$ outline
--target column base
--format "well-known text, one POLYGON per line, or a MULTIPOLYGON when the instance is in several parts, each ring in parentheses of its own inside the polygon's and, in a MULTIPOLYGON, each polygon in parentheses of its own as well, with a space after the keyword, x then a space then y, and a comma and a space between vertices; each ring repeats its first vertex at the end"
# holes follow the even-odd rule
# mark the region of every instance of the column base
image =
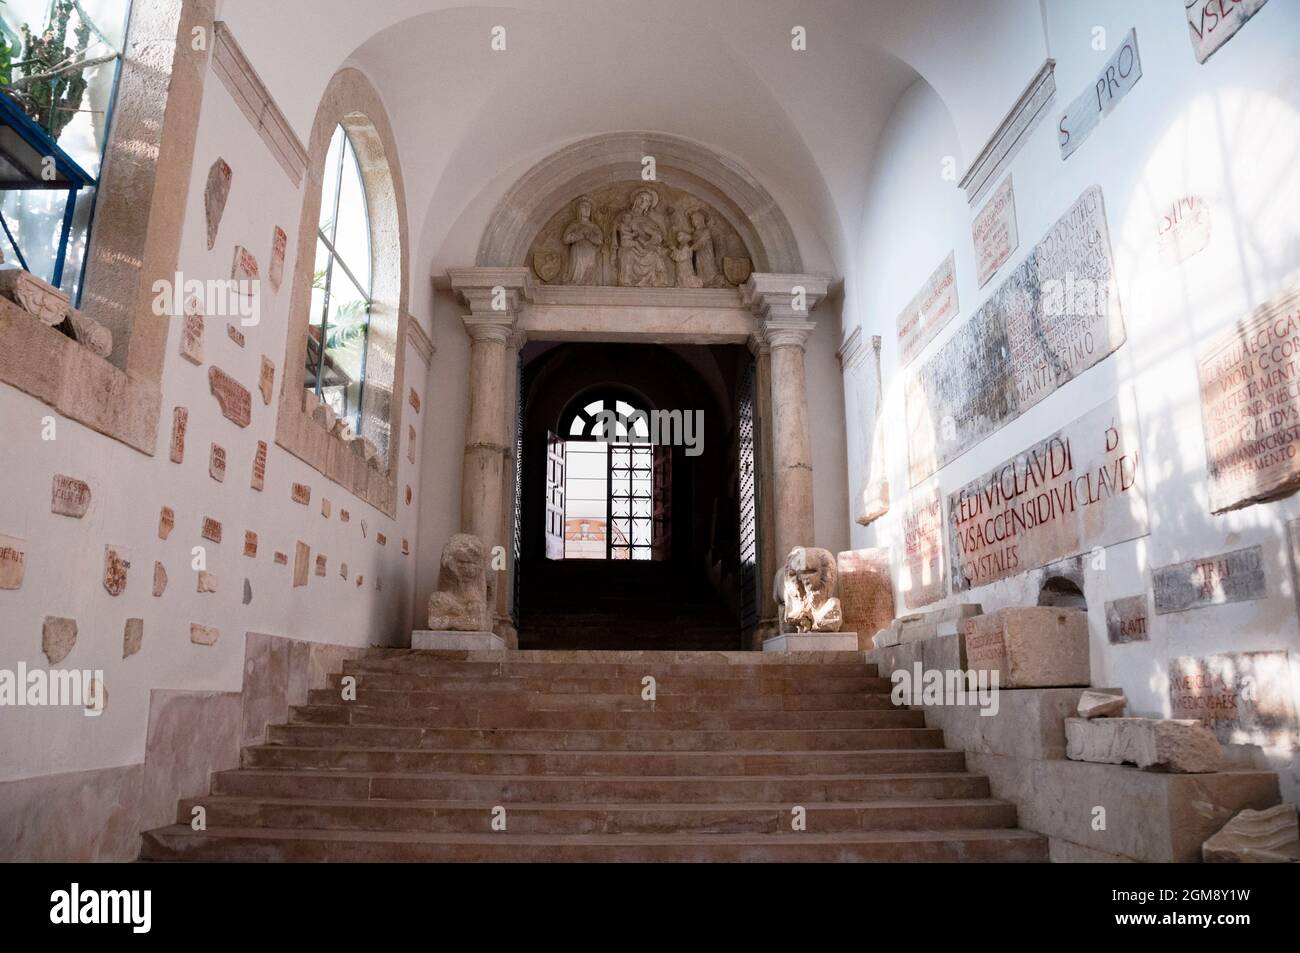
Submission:
POLYGON ((411 648, 421 650, 503 651, 507 649, 507 642, 492 632, 479 632, 440 630, 413 630, 411 638, 411 648))
POLYGON ((830 651, 858 651, 858 637, 856 632, 805 632, 803 633, 787 633, 763 640, 762 647, 763 652, 830 651))

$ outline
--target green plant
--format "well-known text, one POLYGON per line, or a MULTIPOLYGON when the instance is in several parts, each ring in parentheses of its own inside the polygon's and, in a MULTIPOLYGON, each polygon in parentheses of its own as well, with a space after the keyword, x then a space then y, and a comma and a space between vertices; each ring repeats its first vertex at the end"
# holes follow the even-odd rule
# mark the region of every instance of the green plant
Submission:
POLYGON ((102 35, 82 9, 78 0, 53 0, 47 24, 38 36, 26 22, 20 26, 21 42, 21 60, 14 62, 14 51, 19 48, 17 39, 7 27, 0 32, 0 83, 23 107, 30 117, 56 141, 80 109, 87 85, 85 71, 88 67, 116 59, 116 51, 93 58, 86 57, 92 34, 102 40, 102 35), (69 32, 75 43, 69 46, 69 32), (71 22, 75 12, 76 26, 71 22))

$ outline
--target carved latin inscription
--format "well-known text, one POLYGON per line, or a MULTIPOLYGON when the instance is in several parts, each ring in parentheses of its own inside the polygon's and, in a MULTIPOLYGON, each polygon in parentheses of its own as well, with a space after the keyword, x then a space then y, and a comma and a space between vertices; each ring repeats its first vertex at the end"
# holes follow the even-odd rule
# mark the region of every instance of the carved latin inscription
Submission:
POLYGON ((223 370, 212 365, 209 369, 210 391, 217 400, 224 416, 241 427, 247 427, 251 419, 251 396, 249 391, 223 370))
POLYGON ((940 491, 937 485, 931 492, 910 504, 904 518, 903 536, 904 546, 903 573, 900 583, 906 608, 915 609, 939 600, 946 595, 943 509, 940 491))

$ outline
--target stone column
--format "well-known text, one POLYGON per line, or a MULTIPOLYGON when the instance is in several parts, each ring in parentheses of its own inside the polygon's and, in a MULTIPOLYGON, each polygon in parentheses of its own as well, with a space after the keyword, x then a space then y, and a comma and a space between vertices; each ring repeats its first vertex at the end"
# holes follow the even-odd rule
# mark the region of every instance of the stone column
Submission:
POLYGON ((793 547, 815 545, 813 510, 813 471, 804 359, 804 345, 816 326, 808 316, 827 291, 828 280, 823 276, 753 274, 742 290, 742 296, 760 322, 755 334, 770 348, 771 412, 771 432, 773 469, 775 562, 780 565, 793 547))
POLYGON ((779 627, 773 589, 773 582, 777 565, 775 538, 775 503, 774 499, 771 366, 771 347, 759 334, 750 339, 749 346, 755 357, 754 403, 757 450, 755 462, 758 505, 756 509, 758 577, 757 583, 758 623, 751 649, 760 649, 762 640, 778 635, 779 627))

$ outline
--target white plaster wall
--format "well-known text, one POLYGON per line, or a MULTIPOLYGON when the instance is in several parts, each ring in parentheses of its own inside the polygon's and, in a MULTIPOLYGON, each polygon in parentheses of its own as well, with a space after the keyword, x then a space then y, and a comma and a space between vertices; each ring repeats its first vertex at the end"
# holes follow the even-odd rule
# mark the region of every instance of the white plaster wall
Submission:
MULTIPOLYGON (((1052 0, 1046 6, 1051 55, 1056 58, 1057 95, 1042 123, 1012 163, 1020 247, 983 290, 977 289, 970 226, 974 214, 954 184, 937 180, 938 156, 956 149, 954 131, 965 119, 920 82, 898 102, 876 159, 858 264, 864 333, 884 335, 888 465, 894 508, 871 528, 853 527, 854 545, 891 545, 897 573, 907 489, 905 436, 895 317, 947 251, 955 248, 960 314, 919 357, 923 361, 959 328, 1085 188, 1102 186, 1128 338, 1118 351, 944 468, 936 478, 945 495, 1116 394, 1133 395, 1145 460, 1151 535, 1107 549, 1105 568, 1085 571, 1091 621, 1093 683, 1124 687, 1135 714, 1168 715, 1167 671, 1171 658, 1257 650, 1290 650, 1295 673, 1300 652, 1294 585, 1285 546, 1285 522, 1300 514, 1297 496, 1215 517, 1209 513, 1195 356, 1210 339, 1300 275, 1300 177, 1293 160, 1300 147, 1300 11, 1290 4, 1271 2, 1204 66, 1196 63, 1178 5, 1052 0), (1149 591, 1151 568, 1258 544, 1265 553, 1268 595, 1262 600, 1151 617, 1149 642, 1111 646, 1105 634, 1103 602, 1149 591), (1063 163, 1056 142, 1056 117, 1091 83, 1109 55, 1091 48, 1093 26, 1105 27, 1113 47, 1136 25, 1144 77, 1076 153, 1063 163), (1165 206, 1183 194, 1200 194, 1212 207, 1211 245, 1182 265, 1167 270, 1156 256, 1155 229, 1165 206)), ((992 608, 1036 602, 1038 574, 1031 573, 965 593, 959 598, 992 608)), ((869 447, 851 418, 864 412, 855 400, 849 403, 849 484, 857 493, 865 479, 869 447)), ((1287 798, 1298 798, 1300 765, 1289 750, 1255 753, 1280 773, 1287 798)))
MULTIPOLYGON (((0 668, 47 667, 40 643, 45 615, 75 617, 80 628, 76 646, 60 667, 103 669, 108 692, 107 710, 96 719, 66 708, 6 708, 0 722, 0 780, 121 765, 142 761, 150 689, 233 690, 240 688, 244 632, 255 631, 315 641, 355 645, 399 643, 408 633, 415 564, 416 508, 404 503, 404 487, 419 485, 419 470, 402 455, 397 465, 398 519, 389 519, 274 444, 276 399, 264 406, 257 386, 261 354, 275 361, 277 396, 283 375, 287 313, 296 249, 291 241, 279 292, 264 282, 261 322, 243 329, 247 345, 242 351, 227 337, 225 317, 206 320, 203 366, 194 366, 178 356, 179 325, 173 321, 167 345, 158 446, 152 458, 56 415, 37 400, 0 386, 0 412, 5 438, 0 444, 0 532, 27 540, 27 572, 21 590, 0 592, 0 668), (207 365, 220 366, 252 391, 252 423, 244 430, 223 417, 208 387, 207 365), (51 481, 56 472, 85 479, 93 490, 91 509, 81 520, 50 513, 51 481), (291 587, 294 544, 299 539, 328 557, 328 574, 296 589, 291 587), (125 547, 131 562, 128 589, 114 598, 101 585, 105 543, 125 547), (173 406, 189 407, 189 426, 183 464, 168 460, 173 406), (197 594, 190 549, 201 544, 220 586, 215 594, 197 594), (122 660, 122 633, 128 617, 144 618, 144 642, 139 654, 122 660), (257 440, 269 444, 264 492, 249 487, 257 440), (224 484, 208 477, 209 445, 215 441, 227 450, 228 468, 224 484), (212 648, 190 644, 189 623, 218 626, 222 637, 212 648), (218 546, 200 538, 204 515, 223 522, 223 540, 218 546), (154 560, 163 561, 170 581, 161 599, 151 595, 154 560), (159 511, 165 505, 175 509, 176 525, 167 541, 158 540, 159 511), (313 487, 309 507, 290 502, 290 484, 297 481, 313 487), (258 533, 257 558, 242 556, 245 529, 258 533), (56 416, 56 440, 42 440, 42 421, 56 416), (244 578, 252 583, 252 604, 241 605, 244 578), (331 519, 321 516, 322 496, 333 502, 331 519), (276 550, 289 554, 288 566, 272 564, 276 550), (412 542, 412 556, 400 555, 404 536, 412 542), (340 562, 348 563, 349 580, 339 578, 340 562), (340 523, 340 509, 350 510, 351 522, 340 523)), ((235 244, 247 245, 267 274, 274 226, 296 237, 302 197, 216 76, 209 71, 202 106, 179 261, 184 278, 229 279, 235 244), (232 189, 214 250, 207 251, 203 194, 208 168, 219 155, 233 167, 232 189)), ((427 374, 422 360, 406 345, 406 384, 423 393, 427 374)), ((406 420, 422 425, 408 405, 406 420)))

